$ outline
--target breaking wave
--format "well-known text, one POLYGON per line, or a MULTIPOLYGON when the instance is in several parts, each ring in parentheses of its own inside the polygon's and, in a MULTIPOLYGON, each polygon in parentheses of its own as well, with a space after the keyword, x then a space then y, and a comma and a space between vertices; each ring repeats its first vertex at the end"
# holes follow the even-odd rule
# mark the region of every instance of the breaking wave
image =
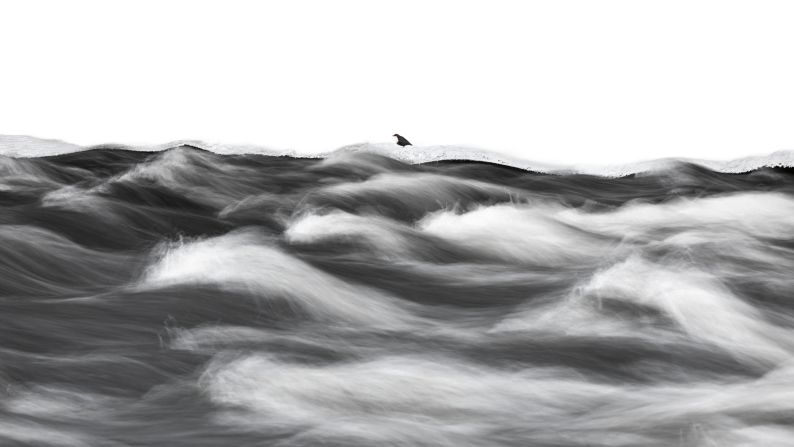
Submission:
POLYGON ((786 167, 764 167, 735 175, 684 162, 623 177, 544 173, 477 161, 403 161, 371 151, 346 150, 324 159, 250 154, 220 154, 185 145, 156 153, 111 146, 33 158, 0 158, 0 444, 61 446, 216 445, 331 446, 713 446, 789 445, 794 436, 794 306, 790 297, 794 281, 794 174, 786 167))

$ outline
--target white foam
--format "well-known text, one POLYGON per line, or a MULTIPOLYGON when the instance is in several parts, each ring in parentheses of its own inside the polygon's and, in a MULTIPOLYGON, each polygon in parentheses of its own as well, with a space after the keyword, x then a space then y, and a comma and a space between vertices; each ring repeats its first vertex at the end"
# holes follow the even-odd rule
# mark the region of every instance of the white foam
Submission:
POLYGON ((505 425, 517 427, 529 423, 538 430, 543 423, 563 420, 579 396, 605 396, 612 388, 575 380, 564 370, 538 369, 511 373, 494 371, 460 362, 452 358, 438 359, 404 356, 386 357, 360 363, 331 365, 324 367, 284 364, 262 354, 230 360, 221 355, 199 380, 216 402, 250 409, 257 414, 250 419, 229 420, 265 426, 316 426, 315 435, 365 438, 371 441, 386 440, 400 432, 401 445, 428 445, 423 437, 434 431, 438 445, 470 445, 465 436, 475 436, 482 442, 489 432, 505 425))
MULTIPOLYGON (((738 173, 750 171, 763 167, 794 167, 794 150, 782 150, 766 155, 756 155, 726 161, 683 158, 672 158, 611 165, 554 164, 535 162, 474 147, 446 145, 401 147, 391 143, 363 143, 346 146, 330 152, 310 153, 299 153, 294 150, 282 150, 255 145, 229 144, 191 140, 179 140, 161 144, 124 147, 129 150, 160 151, 185 145, 189 145, 221 154, 256 154, 310 158, 326 158, 341 154, 372 153, 389 157, 411 164, 448 160, 466 160, 493 163, 539 172, 579 173, 614 177, 649 171, 664 170, 674 167, 676 162, 685 162, 703 166, 715 171, 730 173, 738 173)), ((40 157, 81 151, 89 148, 55 140, 46 140, 28 136, 10 135, 0 135, 0 155, 19 157, 40 157)))
POLYGON ((451 210, 432 213, 419 222, 419 228, 433 235, 507 259, 550 264, 608 257, 607 249, 619 247, 614 241, 621 239, 626 243, 647 244, 679 234, 668 243, 687 245, 687 238, 697 238, 690 241, 725 240, 725 237, 775 238, 794 232, 794 199, 785 194, 751 192, 692 199, 684 198, 661 204, 630 203, 608 212, 588 212, 578 208, 569 208, 556 204, 535 203, 525 204, 502 204, 479 208, 461 215, 451 210), (709 234, 692 232, 708 228, 709 234))
POLYGON ((45 139, 22 135, 0 135, 0 155, 15 157, 36 157, 47 156, 80 151, 86 148, 75 144, 53 139, 45 139))
POLYGON ((460 193, 467 190, 493 194, 513 195, 517 198, 523 196, 527 192, 480 181, 428 173, 384 173, 375 175, 363 181, 355 182, 345 182, 329 186, 322 189, 322 193, 346 196, 370 193, 390 194, 405 201, 422 200, 429 200, 433 201, 442 200, 449 203, 453 203, 460 199, 460 193))
POLYGON ((308 214, 302 216, 291 223, 284 234, 286 241, 292 244, 309 244, 335 240, 363 242, 377 249, 379 253, 390 255, 404 255, 410 253, 410 247, 404 234, 407 229, 399 223, 384 218, 372 216, 362 216, 338 211, 322 215, 308 214))
POLYGON ((770 192, 759 193, 753 192, 745 192, 702 198, 684 198, 661 204, 639 203, 629 203, 613 211, 601 213, 587 213, 577 209, 566 209, 559 212, 556 217, 561 221, 587 230, 619 237, 640 238, 661 230, 675 230, 679 231, 708 228, 710 232, 728 231, 734 233, 743 233, 751 236, 776 238, 783 234, 790 234, 794 229, 794 199, 785 194, 770 192))
POLYGON ((159 260, 150 268, 140 286, 144 288, 160 287, 183 284, 212 284, 224 289, 249 293, 266 299, 272 296, 289 298, 302 310, 313 316, 330 322, 339 321, 375 324, 381 327, 403 327, 414 319, 408 312, 396 304, 394 299, 376 290, 348 283, 313 267, 273 246, 262 236, 252 230, 242 230, 218 237, 176 244, 166 249, 159 260))
POLYGON ((701 439, 726 439, 740 444, 753 439, 781 440, 786 433, 759 428, 759 433, 744 426, 740 417, 794 411, 794 391, 790 365, 784 365, 758 380, 689 381, 685 383, 669 382, 645 384, 592 382, 568 368, 534 368, 508 371, 479 366, 454 358, 407 355, 379 357, 367 361, 326 365, 287 364, 267 355, 250 355, 239 357, 219 354, 198 381, 215 403, 239 410, 225 414, 221 422, 261 429, 313 427, 300 435, 310 444, 317 440, 338 439, 342 444, 354 440, 376 442, 389 440, 391 445, 493 445, 497 436, 518 437, 526 444, 546 444, 583 433, 593 445, 663 445, 659 439, 646 438, 641 432, 650 427, 675 427, 701 439))
POLYGON ((488 207, 482 207, 470 212, 462 214, 446 211, 431 214, 418 223, 420 229, 428 233, 466 247, 509 261, 527 262, 541 265, 554 266, 574 265, 594 262, 605 256, 605 252, 616 246, 616 242, 600 239, 562 223, 554 217, 565 209, 561 206, 537 204, 528 205, 502 204, 488 207))
POLYGON ((512 332, 545 333, 551 336, 630 337, 651 343, 670 344, 711 345, 718 346, 731 353, 738 359, 752 365, 775 365, 790 361, 794 352, 794 345, 790 341, 794 333, 769 323, 759 311, 736 296, 721 282, 719 277, 684 264, 651 263, 635 255, 595 274, 588 281, 571 291, 569 295, 544 306, 530 306, 513 314, 494 326, 490 333, 512 332), (671 327, 657 316, 640 314, 629 318, 601 308, 603 300, 620 301, 656 310, 672 323, 671 327))
POLYGON ((461 245, 465 245, 504 259, 570 267, 589 261, 599 261, 604 267, 567 297, 559 297, 559 303, 541 308, 531 305, 496 325, 492 331, 544 331, 559 334, 607 336, 668 337, 671 342, 679 342, 673 334, 659 333, 657 321, 652 318, 648 321, 611 318, 597 309, 599 299, 615 299, 656 309, 676 324, 679 331, 696 342, 718 345, 741 358, 773 364, 791 357, 793 345, 789 341, 793 334, 769 323, 759 311, 739 298, 725 285, 732 281, 741 283, 758 278, 758 269, 763 269, 765 286, 779 290, 782 295, 790 288, 791 252, 785 249, 771 250, 760 238, 775 238, 794 233, 794 200, 781 193, 736 193, 723 196, 677 200, 662 204, 630 203, 613 211, 593 213, 556 205, 530 204, 505 204, 482 208, 463 214, 445 211, 428 216, 419 224, 423 229, 461 245), (651 250, 655 262, 648 261, 642 255, 651 250), (720 262, 740 256, 741 262, 720 262))
POLYGON ((716 278, 689 265, 667 266, 649 262, 636 257, 631 258, 594 275, 581 291, 584 296, 600 299, 608 298, 633 302, 658 309, 673 320, 688 336, 720 346, 740 356, 759 359, 774 363, 778 363, 791 358, 791 350, 779 344, 777 340, 788 340, 792 334, 782 328, 778 328, 766 322, 758 310, 735 296, 716 278))

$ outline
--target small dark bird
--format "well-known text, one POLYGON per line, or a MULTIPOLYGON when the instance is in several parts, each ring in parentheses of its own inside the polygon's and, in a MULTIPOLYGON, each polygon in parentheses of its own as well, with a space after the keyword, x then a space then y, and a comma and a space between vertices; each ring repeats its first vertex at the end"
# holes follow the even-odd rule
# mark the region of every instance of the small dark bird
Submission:
POLYGON ((402 136, 398 134, 394 134, 393 136, 397 138, 397 144, 404 147, 405 146, 412 145, 407 139, 402 136))

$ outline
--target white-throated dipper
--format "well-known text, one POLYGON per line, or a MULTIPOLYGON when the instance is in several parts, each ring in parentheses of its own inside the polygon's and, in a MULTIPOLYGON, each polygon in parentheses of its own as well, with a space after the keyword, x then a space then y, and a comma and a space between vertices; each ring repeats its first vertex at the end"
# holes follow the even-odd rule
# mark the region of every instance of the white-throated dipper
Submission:
POLYGON ((394 134, 393 136, 397 138, 397 144, 404 147, 405 146, 412 145, 407 139, 402 136, 398 134, 394 134))

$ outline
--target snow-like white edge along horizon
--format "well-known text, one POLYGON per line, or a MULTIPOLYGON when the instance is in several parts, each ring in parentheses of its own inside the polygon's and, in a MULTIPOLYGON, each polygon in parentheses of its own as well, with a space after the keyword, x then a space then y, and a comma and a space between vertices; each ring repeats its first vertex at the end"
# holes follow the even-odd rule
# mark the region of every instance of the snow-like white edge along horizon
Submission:
POLYGON ((231 145, 193 140, 179 140, 157 145, 134 146, 119 144, 112 144, 92 146, 82 146, 54 139, 45 139, 22 135, 0 135, 0 156, 23 158, 50 156, 76 152, 102 147, 116 147, 131 150, 158 152, 186 145, 192 146, 224 155, 233 154, 253 154, 302 158, 331 159, 357 153, 373 153, 412 164, 456 160, 493 163, 530 171, 559 174, 584 174, 617 177, 638 173, 669 169, 682 162, 702 166, 714 171, 729 173, 742 173, 765 167, 794 167, 794 150, 780 150, 767 155, 751 156, 725 161, 685 158, 667 158, 622 164, 602 165, 586 165, 582 164, 562 165, 534 162, 474 147, 447 145, 401 147, 393 143, 362 143, 350 145, 331 151, 312 154, 298 153, 294 150, 280 151, 261 146, 240 144, 231 145))

